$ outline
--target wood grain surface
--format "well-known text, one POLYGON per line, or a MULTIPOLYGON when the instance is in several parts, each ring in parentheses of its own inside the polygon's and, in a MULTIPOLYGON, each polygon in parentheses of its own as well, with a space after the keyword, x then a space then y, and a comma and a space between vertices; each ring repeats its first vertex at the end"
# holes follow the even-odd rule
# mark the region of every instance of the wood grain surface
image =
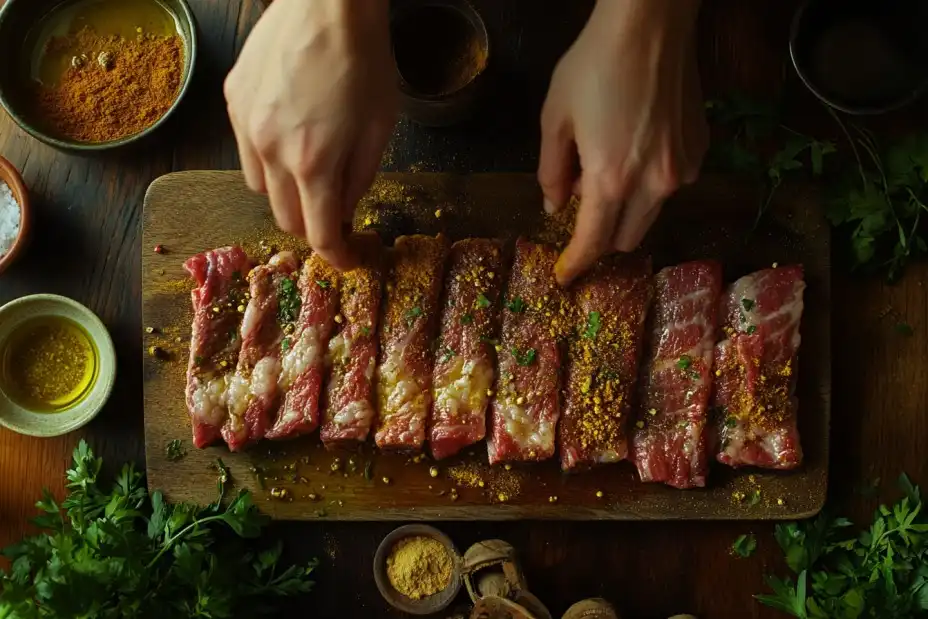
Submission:
MULTIPOLYGON (((724 178, 707 178, 669 203, 646 243, 657 269, 691 259, 721 259, 729 281, 770 264, 803 263, 807 283, 798 387, 804 467, 790 475, 713 466, 708 489, 687 492, 638 481, 629 462, 574 475, 562 475, 555 460, 522 467, 489 467, 483 441, 460 456, 441 462, 378 453, 369 446, 358 452, 327 454, 316 436, 280 443, 264 442, 245 453, 230 454, 224 446, 190 451, 179 461, 170 461, 165 448, 175 438, 190 446, 190 427, 184 401, 192 284, 181 267, 188 256, 216 247, 240 243, 253 255, 266 245, 306 252, 304 245, 277 232, 265 197, 249 193, 239 172, 179 172, 155 180, 145 197, 142 228, 142 317, 146 331, 145 348, 158 345, 165 359, 145 354, 144 373, 146 455, 149 486, 163 490, 170 499, 205 503, 214 500, 217 457, 228 466, 237 485, 254 491, 266 512, 279 519, 384 520, 635 519, 784 519, 810 516, 820 510, 826 495, 830 383, 830 233, 816 200, 797 196, 776 206, 754 232, 753 193, 724 178), (271 491, 286 489, 287 500, 273 500, 271 491), (164 255, 144 249, 162 244, 164 255)), ((533 174, 488 174, 388 173, 379 177, 357 211, 355 225, 361 229, 367 219, 387 242, 402 234, 442 232, 452 239, 493 236, 511 244, 519 234, 561 242, 569 237, 542 216, 541 196, 533 174)))
MULTIPOLYGON (((85 437, 112 469, 127 459, 143 463, 141 278, 140 265, 142 198, 152 180, 175 169, 236 169, 239 164, 222 97, 221 82, 262 10, 260 0, 189 0, 200 25, 201 58, 193 90, 171 123, 140 148, 91 158, 57 152, 30 139, 5 116, 0 117, 0 152, 21 170, 33 197, 36 217, 32 243, 19 262, 0 277, 0 302, 37 292, 65 293, 97 311, 113 334, 120 362, 120 381, 105 412, 83 431, 56 439, 30 439, 0 429, 0 546, 17 540, 25 533, 42 485, 62 496, 64 470, 76 441, 85 437)), ((543 522, 441 523, 460 549, 489 536, 506 539, 518 548, 532 587, 556 615, 581 598, 602 595, 615 600, 626 618, 659 619, 689 611, 705 619, 783 617, 751 598, 765 589, 763 575, 785 569, 769 523, 693 522, 543 522), (749 561, 733 557, 729 549, 734 537, 750 531, 758 536, 758 552, 749 561)), ((915 264, 897 285, 852 274, 841 264, 842 246, 835 237, 832 304, 833 424, 829 497, 834 510, 862 520, 876 505, 857 491, 878 478, 887 491, 902 470, 921 482, 928 480, 928 417, 925 413, 928 396, 928 263, 915 264), (899 335, 892 327, 901 320, 914 327, 912 336, 899 335)), ((487 19, 497 52, 492 60, 500 79, 485 110, 466 126, 431 132, 401 120, 384 162, 385 170, 534 171, 538 146, 537 118, 551 69, 581 27, 592 2, 474 0, 487 19)), ((704 0, 700 24, 700 61, 707 98, 742 91, 783 101, 791 125, 820 137, 841 137, 789 68, 786 47, 790 17, 801 0, 704 0)), ((294 610, 316 616, 395 616, 375 589, 371 565, 376 546, 395 524, 342 522, 302 523, 274 523, 269 534, 285 541, 290 558, 321 557, 317 589, 294 610)), ((925 103, 867 123, 882 135, 925 128, 925 103)))

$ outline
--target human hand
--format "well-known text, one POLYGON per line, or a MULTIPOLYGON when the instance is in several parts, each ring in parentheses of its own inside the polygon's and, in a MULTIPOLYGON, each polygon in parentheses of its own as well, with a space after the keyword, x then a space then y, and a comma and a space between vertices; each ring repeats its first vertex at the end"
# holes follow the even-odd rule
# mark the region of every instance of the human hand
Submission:
POLYGON ((699 0, 599 0, 588 24, 555 69, 542 115, 542 143, 538 175, 545 197, 545 208, 550 214, 566 205, 574 188, 582 197, 572 238, 556 265, 556 277, 565 286, 607 252, 635 250, 658 215, 663 202, 682 184, 696 180, 708 140, 695 51, 695 26, 699 0), (575 176, 575 155, 579 155, 580 177, 575 176))
POLYGON ((387 0, 276 0, 261 17, 224 84, 225 94, 247 184, 254 191, 268 194, 278 225, 286 231, 306 238, 310 246, 337 269, 352 268, 355 259, 347 244, 342 224, 350 222, 356 205, 372 183, 396 119, 396 81, 389 40, 388 5, 387 0))

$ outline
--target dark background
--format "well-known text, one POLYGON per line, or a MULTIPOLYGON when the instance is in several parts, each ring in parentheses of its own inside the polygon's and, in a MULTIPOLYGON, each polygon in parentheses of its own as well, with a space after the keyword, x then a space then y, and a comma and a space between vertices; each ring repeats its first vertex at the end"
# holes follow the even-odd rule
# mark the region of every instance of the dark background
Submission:
MULTIPOLYGON (((0 429, 0 546, 21 537, 43 484, 62 494, 63 472, 75 443, 83 436, 111 464, 144 458, 141 401, 140 251, 140 214, 145 189, 154 178, 173 170, 238 168, 238 158, 221 94, 222 80, 263 8, 259 0, 190 0, 200 24, 201 58, 194 87, 177 116, 151 140, 127 151, 86 158, 57 152, 30 139, 6 117, 0 118, 0 152, 22 171, 35 203, 34 242, 18 264, 0 277, 0 303, 28 293, 52 292, 74 297, 98 313, 113 333, 120 362, 118 385, 104 413, 84 431, 56 439, 29 439, 0 429)), ((769 523, 580 523, 519 522, 441 524, 461 549, 487 536, 505 538, 520 550, 532 588, 557 615, 581 597, 603 595, 615 601, 626 617, 656 618, 689 611, 706 618, 778 616, 753 602, 751 595, 765 590, 762 574, 783 568, 769 523), (759 552, 749 560, 732 558, 728 549, 735 537, 748 531, 758 534, 759 552)), ((855 491, 872 479, 894 480, 903 469, 917 480, 926 479, 924 403, 928 394, 928 294, 923 284, 928 268, 919 264, 895 287, 876 279, 855 279, 837 265, 834 276, 834 383, 831 493, 834 506, 864 518, 873 506, 855 491), (915 328, 912 337, 900 337, 885 316, 899 316, 915 328)), ((581 28, 592 3, 569 0, 483 0, 477 3, 488 24, 494 48, 490 66, 494 83, 476 119, 453 129, 427 130, 401 120, 385 159, 385 169, 448 171, 533 171, 538 160, 538 115, 553 65, 581 28)), ((788 66, 787 43, 789 20, 798 2, 777 0, 705 0, 700 22, 700 62, 707 97, 740 91, 784 101, 794 125, 819 136, 837 133, 819 105, 803 89, 788 66)), ((371 565, 374 549, 393 524, 334 524, 279 523, 270 532, 283 537, 293 557, 320 556, 319 587, 300 611, 307 616, 379 616, 391 614, 374 587, 371 565)), ((874 122, 877 129, 902 131, 926 116, 924 105, 874 122)))

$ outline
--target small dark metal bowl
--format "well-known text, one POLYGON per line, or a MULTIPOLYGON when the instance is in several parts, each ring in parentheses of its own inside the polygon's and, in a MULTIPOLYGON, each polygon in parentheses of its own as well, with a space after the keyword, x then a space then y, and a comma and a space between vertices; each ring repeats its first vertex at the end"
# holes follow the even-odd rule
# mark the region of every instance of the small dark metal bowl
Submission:
MULTIPOLYGON (((800 78, 814 95, 831 107, 855 115, 878 114, 898 109, 914 101, 928 89, 928 40, 921 32, 928 19, 928 3, 923 0, 806 0, 794 16, 790 38, 790 53, 793 64, 800 78), (879 62, 878 53, 865 54, 865 59, 852 59, 848 55, 836 54, 841 59, 828 61, 830 69, 825 68, 825 49, 826 45, 837 46, 837 30, 853 22, 864 25, 864 29, 881 30, 880 39, 871 41, 875 49, 880 49, 880 41, 884 40, 892 46, 892 53, 898 53, 899 62, 894 64, 899 71, 894 84, 880 92, 862 92, 852 96, 828 85, 828 78, 843 74, 857 80, 868 71, 875 71, 866 66, 868 61, 879 62)), ((863 38, 844 31, 845 42, 852 41, 853 53, 860 53, 867 48, 863 38)), ((882 77, 886 72, 880 71, 882 77)))
POLYGON ((149 127, 138 133, 107 142, 82 142, 59 137, 46 131, 30 113, 30 107, 26 95, 31 80, 28 69, 30 65, 29 54, 31 50, 26 49, 26 40, 33 28, 51 11, 69 0, 7 0, 0 10, 0 55, 4 60, 0 65, 0 105, 19 126, 33 137, 53 147, 65 150, 89 152, 110 150, 136 142, 151 134, 164 124, 180 104, 190 86, 197 55, 197 31, 195 17, 186 0, 159 0, 176 18, 185 48, 185 60, 180 91, 172 105, 164 115, 149 127))
POLYGON ((393 49, 403 113, 412 120, 424 126, 435 127, 449 126, 467 119, 475 107, 486 80, 486 74, 490 59, 490 39, 484 20, 468 0, 398 0, 391 14, 391 28, 393 35, 393 49), (415 18, 416 12, 436 8, 455 12, 467 25, 484 58, 483 66, 465 83, 450 91, 438 94, 422 92, 404 76, 404 69, 397 60, 396 49, 397 44, 396 35, 397 27, 403 20, 415 18))
POLYGON ((414 524, 400 527, 394 530, 383 539, 375 554, 373 566, 376 586, 386 601, 394 608, 413 615, 429 615, 446 609, 458 595, 462 587, 461 564, 461 556, 450 538, 436 528, 426 525, 414 524), (451 580, 445 589, 431 596, 418 600, 414 600, 396 591, 391 584, 387 575, 387 559, 395 544, 403 538, 419 536, 433 538, 440 542, 451 555, 454 563, 451 580))

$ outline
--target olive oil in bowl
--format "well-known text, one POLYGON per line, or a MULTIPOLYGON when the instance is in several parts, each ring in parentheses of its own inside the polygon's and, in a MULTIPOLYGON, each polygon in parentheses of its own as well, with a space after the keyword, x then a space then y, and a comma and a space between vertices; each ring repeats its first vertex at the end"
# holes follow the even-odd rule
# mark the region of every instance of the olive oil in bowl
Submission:
POLYGON ((93 388, 99 374, 99 351, 88 333, 74 321, 61 316, 50 316, 26 320, 15 329, 0 351, 0 386, 12 401, 22 408, 36 412, 49 413, 62 412, 80 403, 93 388))

